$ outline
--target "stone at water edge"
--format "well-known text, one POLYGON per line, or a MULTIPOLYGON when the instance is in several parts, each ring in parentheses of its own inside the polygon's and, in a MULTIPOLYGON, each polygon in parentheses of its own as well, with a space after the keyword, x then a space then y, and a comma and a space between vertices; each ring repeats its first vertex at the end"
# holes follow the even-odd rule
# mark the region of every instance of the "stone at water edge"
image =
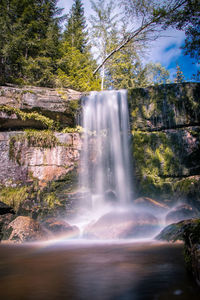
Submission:
POLYGON ((174 208, 166 215, 166 219, 165 220, 167 224, 175 223, 180 221, 189 219, 198 217, 198 214, 196 210, 191 206, 187 204, 183 204, 174 208))
POLYGON ((43 222, 43 225, 51 234, 56 236, 61 235, 66 235, 66 237, 73 238, 79 237, 80 233, 80 231, 77 226, 72 226, 65 221, 54 218, 49 218, 43 222))
POLYGON ((20 243, 28 241, 37 241, 45 239, 46 235, 46 233, 38 222, 29 217, 21 216, 19 216, 13 221, 8 225, 3 237, 4 240, 13 241, 17 243, 20 243))
POLYGON ((174 242, 178 240, 181 240, 185 242, 184 251, 184 255, 186 266, 189 272, 191 272, 197 284, 200 286, 200 219, 190 219, 188 220, 180 221, 180 222, 169 225, 162 230, 156 237, 157 240, 162 240, 172 242, 174 242))
POLYGON ((84 236, 89 238, 100 239, 107 239, 130 238, 135 238, 148 237, 153 235, 159 227, 158 226, 158 221, 156 217, 149 213, 135 213, 131 211, 114 212, 112 211, 102 216, 97 222, 93 222, 87 226, 84 232, 84 236))

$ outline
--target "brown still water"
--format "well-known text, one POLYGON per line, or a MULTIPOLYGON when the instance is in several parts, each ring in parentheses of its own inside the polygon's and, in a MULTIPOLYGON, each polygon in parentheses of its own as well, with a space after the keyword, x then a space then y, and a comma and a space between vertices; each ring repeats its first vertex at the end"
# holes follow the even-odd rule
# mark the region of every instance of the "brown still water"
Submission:
POLYGON ((52 244, 37 244, 16 246, 14 245, 0 245, 0 300, 72 300, 76 299, 91 300, 89 299, 102 300, 106 299, 113 300, 123 300, 174 299, 200 299, 200 291, 190 278, 185 269, 183 258, 183 244, 170 244, 151 242, 100 243, 72 242, 60 242, 52 244))

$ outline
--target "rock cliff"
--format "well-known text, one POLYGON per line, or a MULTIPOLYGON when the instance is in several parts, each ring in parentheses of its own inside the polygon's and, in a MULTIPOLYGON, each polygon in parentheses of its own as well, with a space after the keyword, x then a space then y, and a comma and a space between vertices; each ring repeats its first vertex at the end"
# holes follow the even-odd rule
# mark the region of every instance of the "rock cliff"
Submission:
MULTIPOLYGON (((74 214, 79 201, 83 195, 77 191, 78 170, 81 147, 81 137, 76 127, 77 120, 80 110, 79 100, 82 94, 71 90, 60 90, 30 87, 0 87, 0 201, 12 206, 18 214, 30 214, 36 217, 41 214, 59 214, 63 208, 68 215, 74 214)), ((179 201, 185 201, 200 207, 200 99, 200 83, 183 83, 157 86, 153 87, 129 90, 128 94, 132 140, 131 150, 133 155, 133 174, 135 197, 150 197, 164 202, 169 205, 179 201)))
POLYGON ((0 200, 14 208, 16 215, 30 215, 35 218, 46 215, 56 215, 64 213, 73 214, 76 200, 80 196, 74 196, 74 193, 78 178, 77 171, 79 164, 81 145, 80 135, 77 131, 76 127, 76 120, 79 109, 79 101, 81 93, 71 90, 57 90, 45 88, 27 87, 0 87, 0 200))
POLYGON ((132 140, 132 154, 133 152, 135 183, 137 196, 146 196, 165 201, 172 204, 178 201, 188 201, 195 204, 200 207, 200 98, 200 83, 182 83, 156 86, 143 89, 135 89, 129 91, 129 100, 131 127, 133 139, 132 140))

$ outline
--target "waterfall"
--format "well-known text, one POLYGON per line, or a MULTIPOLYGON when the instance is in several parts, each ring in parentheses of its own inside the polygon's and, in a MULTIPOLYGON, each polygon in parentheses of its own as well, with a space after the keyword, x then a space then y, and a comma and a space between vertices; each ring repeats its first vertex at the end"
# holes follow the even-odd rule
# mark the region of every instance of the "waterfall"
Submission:
POLYGON ((127 94, 126 90, 121 90, 119 91, 113 91, 91 92, 89 96, 84 97, 82 101, 83 115, 82 113, 83 140, 83 148, 81 158, 80 184, 82 189, 91 195, 93 209, 103 206, 108 203, 124 206, 131 202, 131 185, 129 145, 129 121, 127 99, 127 94))

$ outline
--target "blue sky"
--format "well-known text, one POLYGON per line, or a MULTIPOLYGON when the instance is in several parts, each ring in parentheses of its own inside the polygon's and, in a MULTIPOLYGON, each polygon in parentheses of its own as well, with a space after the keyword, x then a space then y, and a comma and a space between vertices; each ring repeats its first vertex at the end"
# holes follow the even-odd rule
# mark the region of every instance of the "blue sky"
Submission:
MULTIPOLYGON (((190 80, 192 75, 197 71, 200 67, 196 62, 188 56, 186 56, 182 53, 184 52, 180 47, 184 44, 185 36, 184 32, 171 29, 165 32, 163 37, 158 39, 150 44, 147 50, 144 59, 143 57, 144 62, 160 62, 165 68, 169 70, 170 74, 170 77, 173 81, 173 78, 176 72, 176 64, 178 64, 183 72, 186 80, 190 80)), ((73 0, 59 0, 58 6, 64 8, 64 13, 68 13, 73 3, 73 0)), ((90 0, 81 0, 84 5, 86 19, 92 14, 92 10, 90 6, 90 0)))

